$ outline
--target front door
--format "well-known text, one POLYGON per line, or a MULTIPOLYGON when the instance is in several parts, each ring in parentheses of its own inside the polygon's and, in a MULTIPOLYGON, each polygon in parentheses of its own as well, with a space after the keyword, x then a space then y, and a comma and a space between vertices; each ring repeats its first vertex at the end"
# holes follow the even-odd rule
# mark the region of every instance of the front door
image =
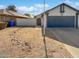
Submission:
POLYGON ((39 17, 37 20, 37 25, 40 26, 41 26, 41 19, 39 17))

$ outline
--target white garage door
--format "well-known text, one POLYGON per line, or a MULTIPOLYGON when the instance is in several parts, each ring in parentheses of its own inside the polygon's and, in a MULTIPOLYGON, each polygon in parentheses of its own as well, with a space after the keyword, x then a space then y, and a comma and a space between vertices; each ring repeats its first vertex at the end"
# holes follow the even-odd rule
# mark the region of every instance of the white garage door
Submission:
POLYGON ((19 17, 16 21, 16 25, 19 26, 36 26, 36 22, 35 19, 19 19, 19 17))

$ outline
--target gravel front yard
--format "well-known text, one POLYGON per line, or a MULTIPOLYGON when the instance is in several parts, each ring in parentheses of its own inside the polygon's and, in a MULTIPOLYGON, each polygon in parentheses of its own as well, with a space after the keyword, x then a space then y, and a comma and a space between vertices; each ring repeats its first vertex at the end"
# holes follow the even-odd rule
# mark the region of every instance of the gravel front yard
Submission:
POLYGON ((0 57, 45 57, 45 53, 44 48, 43 39, 42 41, 43 37, 41 35, 42 32, 41 31, 40 33, 41 29, 35 28, 36 29, 30 28, 6 28, 8 29, 1 30, 0 33, 0 57))
MULTIPOLYGON (((41 28, 6 28, 8 29, 0 30, 0 57, 15 57, 13 58, 21 57, 19 58, 23 57, 30 58, 28 57, 35 58, 40 58, 38 57, 43 58, 45 57, 45 52, 43 39, 42 32, 41 28)), ((62 57, 72 57, 70 53, 66 50, 63 44, 54 40, 50 38, 46 37, 46 41, 47 53, 48 57, 55 57, 53 58, 57 57, 55 58, 62 57)))

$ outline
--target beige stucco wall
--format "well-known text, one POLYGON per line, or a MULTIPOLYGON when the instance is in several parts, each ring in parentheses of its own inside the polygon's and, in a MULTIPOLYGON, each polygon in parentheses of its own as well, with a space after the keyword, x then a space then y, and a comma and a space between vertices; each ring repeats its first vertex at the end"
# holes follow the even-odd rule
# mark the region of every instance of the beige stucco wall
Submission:
POLYGON ((17 18, 16 23, 17 26, 36 26, 36 20, 34 19, 29 19, 17 18))
POLYGON ((78 16, 78 29, 79 27, 79 14, 78 16))
POLYGON ((5 16, 0 16, 0 21, 3 22, 10 21, 11 19, 16 20, 16 18, 15 17, 5 16))
POLYGON ((41 15, 42 14, 39 15, 35 18, 36 22, 39 17, 41 20, 41 26, 43 26, 44 20, 43 16, 42 18, 41 15))
POLYGON ((76 11, 75 11, 70 8, 66 6, 64 7, 65 9, 65 11, 62 15, 60 12, 60 7, 58 7, 48 12, 49 14, 49 16, 75 16, 76 15, 76 11))

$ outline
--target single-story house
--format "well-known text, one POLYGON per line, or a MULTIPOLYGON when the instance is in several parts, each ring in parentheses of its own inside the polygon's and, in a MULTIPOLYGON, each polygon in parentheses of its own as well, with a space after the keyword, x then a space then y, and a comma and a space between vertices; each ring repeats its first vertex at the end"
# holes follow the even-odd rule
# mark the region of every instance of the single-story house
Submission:
POLYGON ((21 14, 17 12, 12 11, 4 9, 0 9, 0 22, 10 22, 8 21, 14 20, 15 22, 15 26, 35 26, 36 24, 34 19, 25 15, 21 14))
POLYGON ((36 21, 38 26, 44 26, 45 23, 46 26, 45 27, 49 28, 58 27, 67 27, 71 28, 69 27, 74 28, 78 28, 79 26, 79 10, 78 10, 75 8, 65 3, 61 3, 63 4, 58 5, 55 7, 49 10, 45 11, 45 13, 46 18, 44 19, 43 15, 44 13, 42 13, 38 15, 35 16, 36 21))

